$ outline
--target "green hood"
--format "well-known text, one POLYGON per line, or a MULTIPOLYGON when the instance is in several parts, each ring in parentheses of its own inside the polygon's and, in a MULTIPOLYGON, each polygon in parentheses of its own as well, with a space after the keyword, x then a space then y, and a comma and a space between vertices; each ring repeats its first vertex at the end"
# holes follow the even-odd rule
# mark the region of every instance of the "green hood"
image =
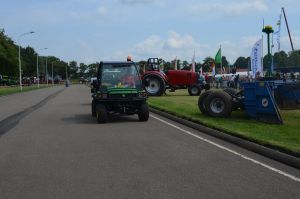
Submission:
POLYGON ((134 94, 138 93, 138 90, 135 88, 108 88, 107 91, 109 94, 130 94, 128 93, 133 94, 134 92, 134 94))

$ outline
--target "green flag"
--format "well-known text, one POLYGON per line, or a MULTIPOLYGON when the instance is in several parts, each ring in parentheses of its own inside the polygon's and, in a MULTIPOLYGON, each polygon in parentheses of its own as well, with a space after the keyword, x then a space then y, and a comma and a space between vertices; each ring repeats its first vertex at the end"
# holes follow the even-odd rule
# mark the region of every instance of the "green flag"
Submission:
POLYGON ((221 46, 220 48, 216 55, 215 56, 215 63, 221 63, 221 46))

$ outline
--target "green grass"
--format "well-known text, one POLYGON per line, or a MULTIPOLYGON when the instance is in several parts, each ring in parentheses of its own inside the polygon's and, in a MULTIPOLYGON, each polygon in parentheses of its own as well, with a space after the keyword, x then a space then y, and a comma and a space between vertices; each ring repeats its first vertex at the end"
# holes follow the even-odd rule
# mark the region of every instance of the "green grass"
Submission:
POLYGON ((249 119, 244 111, 234 111, 230 118, 215 118, 207 116, 201 113, 198 108, 198 96, 189 96, 187 90, 178 90, 173 93, 167 92, 167 95, 159 97, 150 97, 148 101, 149 105, 152 107, 192 121, 205 125, 209 127, 223 131, 223 132, 241 137, 257 143, 284 151, 300 155, 300 110, 281 111, 281 113, 284 123, 283 125, 268 124, 257 121, 253 119, 249 119))
MULTIPOLYGON (((11 87, 0 87, 0 96, 8 95, 20 92, 20 87, 18 86, 13 86, 11 87)), ((40 85, 40 88, 37 87, 37 85, 32 85, 34 86, 23 86, 23 91, 21 92, 27 92, 33 90, 45 88, 48 87, 45 85, 40 85)), ((47 86, 50 87, 52 86, 52 85, 47 86)))

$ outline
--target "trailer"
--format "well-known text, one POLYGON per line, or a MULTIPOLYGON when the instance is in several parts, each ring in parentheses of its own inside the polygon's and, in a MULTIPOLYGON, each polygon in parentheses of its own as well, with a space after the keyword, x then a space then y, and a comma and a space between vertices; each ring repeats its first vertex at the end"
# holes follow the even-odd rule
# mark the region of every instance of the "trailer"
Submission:
POLYGON ((199 110, 203 113, 210 116, 215 117, 229 117, 233 111, 240 109, 245 110, 248 116, 262 122, 278 124, 284 124, 281 116, 280 111, 273 94, 274 92, 274 82, 262 81, 258 81, 256 82, 249 82, 242 85, 243 89, 239 91, 231 88, 227 88, 222 90, 210 90, 203 93, 199 96, 198 103, 199 110))

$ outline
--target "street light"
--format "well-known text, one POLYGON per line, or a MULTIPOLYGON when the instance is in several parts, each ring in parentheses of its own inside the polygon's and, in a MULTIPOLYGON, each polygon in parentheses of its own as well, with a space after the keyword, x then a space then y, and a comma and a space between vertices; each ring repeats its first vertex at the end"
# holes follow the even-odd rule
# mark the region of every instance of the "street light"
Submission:
POLYGON ((21 57, 20 53, 21 55, 20 50, 20 39, 21 37, 29 34, 33 34, 35 32, 31 31, 29 32, 27 32, 22 34, 18 36, 18 41, 19 55, 19 77, 20 91, 22 91, 22 76, 21 72, 22 74, 21 69, 22 71, 21 66, 21 57))
MULTIPOLYGON (((39 64, 38 58, 39 56, 37 51, 37 67, 36 72, 37 70, 37 75, 38 89, 39 87, 39 75, 38 62, 39 64)), ((42 49, 38 49, 38 51, 43 50, 49 49, 47 48, 40 48, 42 49)))
POLYGON ((52 64, 52 86, 54 86, 53 71, 53 61, 52 64))

